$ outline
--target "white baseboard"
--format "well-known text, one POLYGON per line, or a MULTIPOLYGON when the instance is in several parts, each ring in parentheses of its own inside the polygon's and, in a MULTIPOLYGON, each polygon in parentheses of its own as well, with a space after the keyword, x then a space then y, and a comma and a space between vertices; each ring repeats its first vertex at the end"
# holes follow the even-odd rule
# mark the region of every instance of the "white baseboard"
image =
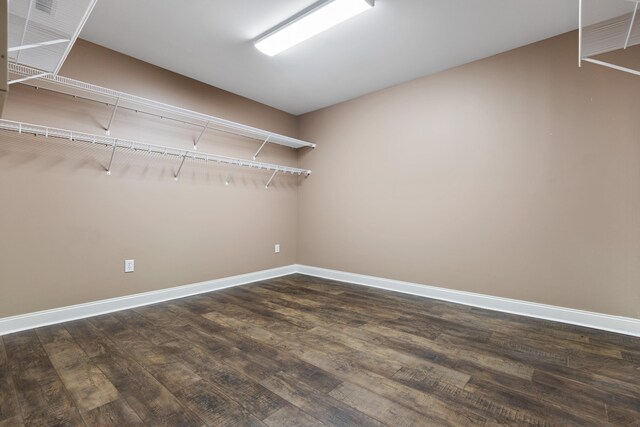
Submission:
POLYGON ((290 265, 277 268, 166 289, 93 302, 4 318, 0 318, 0 336, 15 332, 94 316, 185 297, 297 273, 344 282, 372 287, 503 312, 554 321, 640 337, 640 319, 634 319, 554 306, 424 285, 303 265, 290 265))
POLYGON ((10 317, 0 318, 0 336, 15 332, 94 316, 185 297, 241 285, 296 273, 296 265, 290 265, 277 268, 203 282, 165 289, 76 305, 10 317))
POLYGON ((524 301, 448 289, 376 277, 296 264, 296 271, 301 274, 389 290, 424 297, 452 302, 486 309, 587 327, 591 328, 640 337, 640 319, 629 318, 548 305, 524 301))

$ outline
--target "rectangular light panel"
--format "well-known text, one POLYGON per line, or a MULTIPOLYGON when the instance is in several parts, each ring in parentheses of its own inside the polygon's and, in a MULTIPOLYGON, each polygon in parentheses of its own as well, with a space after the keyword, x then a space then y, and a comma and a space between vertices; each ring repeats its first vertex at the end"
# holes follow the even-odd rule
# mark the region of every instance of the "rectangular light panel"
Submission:
POLYGON ((255 46, 266 55, 273 56, 306 40, 354 16, 372 8, 375 0, 329 0, 322 3, 285 22, 272 30, 255 42, 255 46))

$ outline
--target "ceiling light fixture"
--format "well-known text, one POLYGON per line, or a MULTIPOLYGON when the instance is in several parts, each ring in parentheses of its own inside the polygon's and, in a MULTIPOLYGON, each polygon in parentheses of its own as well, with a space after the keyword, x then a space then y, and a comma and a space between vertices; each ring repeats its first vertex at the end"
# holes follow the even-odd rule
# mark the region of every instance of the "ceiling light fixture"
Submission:
POLYGON ((310 38, 352 17, 372 8, 375 0, 321 0, 267 32, 256 40, 255 45, 259 50, 269 56, 273 56, 310 38))

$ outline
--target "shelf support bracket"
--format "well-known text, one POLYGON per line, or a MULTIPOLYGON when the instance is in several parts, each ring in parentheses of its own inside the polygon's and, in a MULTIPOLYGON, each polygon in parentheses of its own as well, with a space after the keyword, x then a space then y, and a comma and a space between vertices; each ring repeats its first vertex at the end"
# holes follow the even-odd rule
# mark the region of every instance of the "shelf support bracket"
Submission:
POLYGON ((578 29, 579 33, 578 38, 579 36, 578 49, 578 67, 582 67, 582 48, 583 32, 582 17, 582 13, 583 5, 582 0, 579 0, 579 5, 578 9, 579 9, 578 13, 579 27, 578 29))
POLYGON ((68 42, 70 41, 67 39, 56 39, 58 40, 54 40, 43 42, 26 45, 22 45, 13 47, 7 49, 8 52, 15 52, 30 49, 58 44, 68 42))
POLYGON ((110 129, 116 113, 118 106, 119 106, 120 98, 118 97, 114 106, 114 108, 107 127, 106 130, 106 135, 110 135, 110 129))
POLYGON ((267 190, 269 187, 269 186, 274 178, 278 171, 279 170, 275 170, 268 181, 265 187, 267 190))
POLYGON ((174 177, 174 181, 178 181, 181 170, 184 164, 186 159, 187 154, 185 151, 185 153, 183 156, 176 174, 174 177))
POLYGON ((111 176, 111 168, 114 157, 117 144, 117 140, 114 140, 111 154, 109 164, 107 170, 107 175, 111 176))
POLYGON ((207 129, 210 123, 210 121, 207 121, 201 132, 194 143, 194 150, 197 150, 197 146, 200 140, 207 129))
POLYGON ((51 73, 46 72, 48 73, 42 73, 34 75, 32 75, 24 77, 9 81, 8 85, 24 82, 29 80, 36 79, 47 76, 51 74, 51 73))
POLYGON ((630 24, 628 32, 624 46, 624 49, 627 49, 628 45, 632 32, 632 31, 635 21, 638 9, 638 2, 635 2, 634 12, 633 13, 630 24))
POLYGON ((584 58, 583 60, 587 62, 593 63, 599 65, 614 69, 632 74, 640 76, 640 71, 612 64, 602 61, 597 60, 590 58, 584 58))
MULTIPOLYGON (((28 9, 24 26, 20 43, 20 45, 23 45, 25 41, 26 36, 31 18, 31 12, 33 8, 34 4, 34 0, 30 0, 29 3, 28 9)), ((20 55, 20 51, 19 50, 15 57, 16 63, 18 60, 20 55)))
POLYGON ((271 137, 271 135, 269 135, 264 141, 260 147, 254 155, 253 158, 253 160, 256 160, 257 157, 260 152, 264 147, 267 143, 271 137))

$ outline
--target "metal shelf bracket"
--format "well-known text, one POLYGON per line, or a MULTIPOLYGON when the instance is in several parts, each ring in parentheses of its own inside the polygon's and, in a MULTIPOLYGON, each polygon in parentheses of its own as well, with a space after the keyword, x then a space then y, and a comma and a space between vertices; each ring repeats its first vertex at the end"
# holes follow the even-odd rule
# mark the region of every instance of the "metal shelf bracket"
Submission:
POLYGON ((110 135, 110 130, 117 110, 119 105, 120 99, 121 98, 117 98, 108 124, 106 130, 106 135, 110 135))
POLYGON ((194 150, 197 150, 197 146, 200 140, 204 134, 208 127, 210 123, 208 120, 201 132, 197 138, 194 143, 194 150))
POLYGON ((111 168, 115 153, 115 152, 117 145, 117 139, 113 141, 113 146, 111 154, 109 163, 107 169, 107 175, 111 176, 111 168))
POLYGON ((147 153, 158 154, 164 156, 174 156, 180 158, 180 165, 174 177, 177 181, 187 157, 197 160, 232 166, 244 167, 268 171, 272 173, 267 186, 269 186, 277 172, 307 177, 311 174, 311 170, 288 166, 254 161, 233 157, 176 148, 101 135, 92 134, 8 120, 0 119, 0 131, 10 131, 18 133, 57 139, 64 142, 82 142, 94 145, 101 145, 112 149, 108 165, 106 169, 107 174, 111 175, 114 157, 117 148, 135 151, 143 151, 147 153))
POLYGON ((267 143, 269 140, 271 136, 269 134, 260 147, 257 151, 253 156, 253 160, 256 160, 258 155, 263 148, 267 143))
POLYGON ((274 171, 267 183, 265 187, 267 190, 269 187, 269 186, 274 178, 278 171, 276 171, 278 170, 274 171))
POLYGON ((185 162, 187 156, 187 152, 185 152, 183 156, 176 174, 175 173, 174 180, 177 181, 178 181, 181 170, 185 162))

